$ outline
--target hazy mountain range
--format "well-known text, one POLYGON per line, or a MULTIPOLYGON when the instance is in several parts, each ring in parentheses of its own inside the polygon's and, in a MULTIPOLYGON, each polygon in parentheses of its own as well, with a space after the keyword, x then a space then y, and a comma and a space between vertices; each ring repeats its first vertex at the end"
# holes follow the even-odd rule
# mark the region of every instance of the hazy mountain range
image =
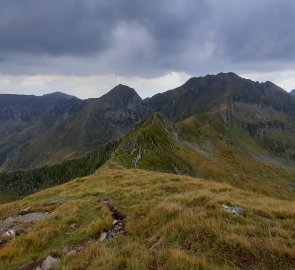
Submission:
POLYGON ((214 112, 224 112, 227 122, 242 126, 250 132, 251 136, 264 143, 274 154, 292 159, 294 143, 292 136, 294 128, 288 118, 293 118, 295 114, 294 99, 286 92, 271 82, 261 83, 243 79, 232 73, 222 73, 198 78, 192 78, 183 85, 177 88, 143 100, 139 96, 134 89, 123 85, 119 85, 103 96, 96 99, 83 100, 61 93, 54 93, 42 96, 0 95, 0 164, 2 170, 28 169, 61 162, 66 159, 77 157, 92 150, 110 140, 121 138, 129 132, 134 126, 153 112, 162 112, 171 121, 181 121, 196 114, 214 112), (285 144, 276 142, 275 136, 280 130, 284 130, 285 144))
MULTIPOLYGON (((241 78, 232 72, 196 78, 192 78, 179 87, 143 100, 139 96, 134 89, 120 84, 100 98, 83 100, 60 93, 54 93, 39 97, 34 96, 0 95, 1 109, 1 131, 0 158, 3 182, 17 183, 27 186, 13 191, 15 196, 20 196, 41 188, 92 173, 105 162, 109 166, 129 168, 138 168, 212 178, 217 177, 231 182, 226 167, 245 183, 250 181, 264 181, 273 175, 282 182, 294 179, 295 157, 295 98, 281 88, 270 82, 261 83, 241 78), (8 174, 7 171, 40 168, 41 169, 8 174), (252 166, 258 166, 261 171, 259 176, 253 174, 252 166), (110 149, 106 158, 101 155, 98 149, 110 149), (88 155, 98 161, 85 166, 88 155), (72 165, 77 163, 85 165, 82 169, 72 165), (244 169, 240 170, 240 163, 247 164, 244 169), (111 142, 113 147, 109 148, 107 142, 111 142), (52 166, 65 161, 62 165, 52 166), (98 148, 104 145, 108 148, 98 148)), ((11 191, 8 184, 3 190, 3 194, 5 188, 11 191)))

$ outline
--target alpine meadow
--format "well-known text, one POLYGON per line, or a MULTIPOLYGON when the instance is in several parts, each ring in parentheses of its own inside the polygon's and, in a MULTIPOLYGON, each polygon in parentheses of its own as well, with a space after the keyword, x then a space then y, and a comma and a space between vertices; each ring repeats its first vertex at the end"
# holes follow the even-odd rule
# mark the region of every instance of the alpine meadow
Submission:
POLYGON ((259 270, 295 270, 295 89, 295 38, 293 29, 295 14, 294 1, 269 0, 241 2, 226 0, 222 3, 216 0, 127 1, 111 0, 12 1, 4 0, 0 5, 0 270, 259 270))

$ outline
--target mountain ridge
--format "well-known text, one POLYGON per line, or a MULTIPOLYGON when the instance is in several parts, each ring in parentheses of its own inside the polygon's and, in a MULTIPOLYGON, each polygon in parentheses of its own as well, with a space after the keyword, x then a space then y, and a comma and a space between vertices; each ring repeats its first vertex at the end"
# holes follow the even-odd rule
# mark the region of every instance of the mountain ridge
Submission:
POLYGON ((178 88, 143 101, 135 90, 123 85, 117 86, 101 98, 85 101, 73 98, 62 103, 34 125, 8 138, 10 143, 15 142, 19 148, 0 140, 0 151, 4 145, 16 154, 9 166, 17 165, 27 169, 0 173, 0 202, 10 202, 0 205, 0 269, 34 269, 49 260, 55 260, 60 268, 73 269, 111 269, 201 269, 272 269, 275 264, 277 269, 293 269, 295 260, 294 246, 295 150, 295 115, 286 109, 294 107, 295 98, 270 82, 258 83, 242 79, 232 73, 193 79, 178 88), (12 233, 14 237, 7 239, 7 232, 12 233))
MULTIPOLYGON (((10 170, 32 168, 56 164, 66 159, 77 157, 94 149, 105 142, 123 137, 141 121, 154 112, 164 113, 171 121, 178 122, 197 114, 211 112, 225 112, 224 116, 229 123, 243 126, 266 145, 279 155, 292 156, 294 142, 292 138, 294 131, 293 120, 295 113, 295 98, 291 98, 287 92, 270 82, 261 83, 242 78, 231 72, 192 78, 177 88, 157 94, 150 98, 142 99, 135 90, 125 85, 119 84, 100 98, 87 100, 80 100, 72 97, 56 107, 43 117, 41 122, 21 131, 25 134, 17 133, 0 143, 0 169, 5 170, 10 170), (284 129, 287 135, 284 144, 280 146, 275 134, 284 129), (270 119, 273 112, 277 112, 275 122, 270 119), (270 129, 272 134, 266 134, 270 129), (286 146, 291 149, 285 151, 286 146)), ((60 95, 58 92, 52 95, 60 95)))

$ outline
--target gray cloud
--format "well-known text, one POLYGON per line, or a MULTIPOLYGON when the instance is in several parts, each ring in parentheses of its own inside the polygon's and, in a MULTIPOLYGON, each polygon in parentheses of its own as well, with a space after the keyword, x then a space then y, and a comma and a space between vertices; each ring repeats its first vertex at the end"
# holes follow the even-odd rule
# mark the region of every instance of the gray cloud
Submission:
POLYGON ((284 61, 286 60, 295 61, 295 52, 294 48, 295 40, 295 35, 292 33, 295 22, 295 1, 266 0, 256 1, 252 0, 243 2, 244 4, 237 5, 235 0, 225 1, 223 8, 225 16, 216 11, 217 20, 219 27, 215 37, 220 49, 224 56, 229 56, 232 60, 237 62, 258 61, 284 61), (221 26, 224 30, 222 32, 221 26))
POLYGON ((295 36, 292 30, 295 20, 295 2, 291 0, 280 1, 276 0, 247 1, 225 0, 152 0, 148 1, 140 0, 42 0, 1 0, 0 5, 0 73, 7 74, 68 74, 85 75, 114 73, 120 75, 150 77, 173 71, 179 71, 191 74, 231 70, 236 71, 257 71, 275 70, 288 66, 294 66, 295 54, 295 36))

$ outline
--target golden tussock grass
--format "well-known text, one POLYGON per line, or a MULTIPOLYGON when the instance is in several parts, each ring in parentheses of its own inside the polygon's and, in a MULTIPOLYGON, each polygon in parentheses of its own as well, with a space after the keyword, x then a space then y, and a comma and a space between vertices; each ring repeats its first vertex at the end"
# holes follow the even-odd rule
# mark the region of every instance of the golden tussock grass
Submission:
POLYGON ((0 265, 16 266, 34 259, 42 258, 53 252, 58 252, 63 246, 81 242, 98 236, 102 230, 111 228, 111 212, 99 202, 106 197, 126 215, 125 234, 120 234, 111 243, 101 243, 95 242, 76 255, 67 257, 61 255, 61 269, 135 269, 146 270, 155 269, 162 270, 193 269, 272 269, 295 269, 295 236, 294 232, 295 216, 295 202, 291 200, 283 200, 236 188, 230 185, 184 176, 136 170, 103 170, 93 175, 75 180, 63 185, 39 192, 18 202, 0 206, 1 216, 17 211, 26 204, 41 209, 49 204, 54 204, 54 216, 33 226, 33 231, 16 239, 0 250, 0 265), (222 204, 238 205, 245 210, 241 215, 235 215, 227 212, 222 208, 222 204), (68 231, 71 222, 80 225, 68 235, 63 234, 68 231), (25 242, 28 248, 29 240, 31 248, 24 252, 21 247, 25 242))

